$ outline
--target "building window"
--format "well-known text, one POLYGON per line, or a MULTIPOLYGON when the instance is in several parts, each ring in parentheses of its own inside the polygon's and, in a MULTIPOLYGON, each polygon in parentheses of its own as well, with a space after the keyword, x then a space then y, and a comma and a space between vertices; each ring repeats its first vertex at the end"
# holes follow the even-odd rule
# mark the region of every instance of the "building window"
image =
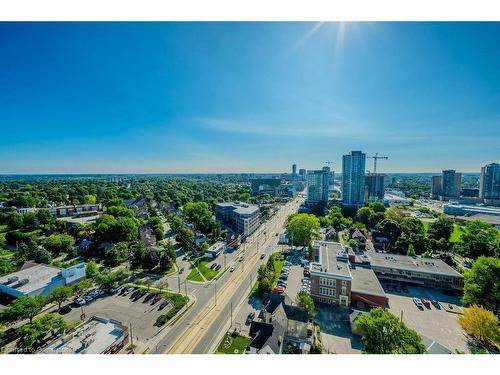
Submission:
POLYGON ((336 281, 335 279, 325 278, 320 278, 320 285, 330 286, 335 287, 336 285, 336 281))
POLYGON ((320 287, 319 290, 319 294, 322 295, 327 296, 334 297, 336 296, 336 292, 335 289, 328 288, 322 287, 320 287))
POLYGON ((342 282, 342 286, 345 286, 343 287, 347 286, 347 281, 343 280, 342 282))

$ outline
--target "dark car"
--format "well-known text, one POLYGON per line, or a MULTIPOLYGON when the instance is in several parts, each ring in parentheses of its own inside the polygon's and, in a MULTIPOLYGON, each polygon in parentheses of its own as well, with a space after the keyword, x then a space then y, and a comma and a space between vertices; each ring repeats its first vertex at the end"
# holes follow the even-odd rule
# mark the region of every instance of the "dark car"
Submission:
POLYGON ((435 308, 440 309, 441 309, 441 307, 440 303, 436 300, 431 300, 432 306, 433 304, 435 308))
POLYGON ((214 263, 209 267, 212 269, 214 269, 217 265, 218 264, 214 263))
POLYGON ((246 325, 250 325, 253 320, 255 316, 255 311, 254 313, 253 311, 249 313, 246 320, 246 325))
POLYGON ((169 300, 165 299, 159 306, 159 310, 162 310, 164 308, 170 303, 169 300))
POLYGON ((221 269, 221 265, 219 264, 218 264, 215 269, 217 271, 219 271, 221 269))
POLYGON ((72 309, 69 305, 65 305, 67 306, 63 306, 58 312, 60 312, 58 313, 64 315, 72 311, 72 309))
POLYGON ((156 294, 150 293, 145 297, 145 298, 143 302, 143 303, 147 302, 156 296, 154 295, 156 294))

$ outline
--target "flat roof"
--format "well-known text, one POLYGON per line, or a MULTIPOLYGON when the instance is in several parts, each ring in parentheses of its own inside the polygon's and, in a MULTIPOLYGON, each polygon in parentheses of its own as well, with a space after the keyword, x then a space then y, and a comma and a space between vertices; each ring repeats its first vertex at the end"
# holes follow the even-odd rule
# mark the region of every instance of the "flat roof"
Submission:
POLYGON ((370 295, 383 296, 385 297, 386 295, 380 283, 373 270, 372 269, 356 266, 358 267, 351 268, 352 279, 351 288, 351 292, 358 292, 365 293, 370 295))
POLYGON ((216 206, 225 207, 232 207, 236 213, 241 214, 252 214, 259 210, 259 206, 254 204, 250 204, 242 202, 223 202, 221 203, 217 203, 216 206))
POLYGON ((500 225, 500 216, 487 214, 473 214, 475 215, 467 216, 456 216, 456 218, 461 219, 466 221, 477 220, 493 225, 500 225))
POLYGON ((312 246, 314 250, 314 255, 315 259, 311 264, 311 273, 321 273, 338 276, 351 279, 352 278, 349 266, 347 252, 341 243, 325 241, 313 241, 312 246))
POLYGON ((58 276, 61 271, 59 268, 42 264, 35 264, 35 265, 27 267, 16 272, 0 277, 0 284, 2 284, 6 287, 20 292, 24 294, 28 294, 32 292, 48 286, 54 278, 58 276), (9 282, 9 278, 14 281, 9 282), (18 278, 15 280, 12 278, 18 278), (21 282, 22 280, 26 281, 21 282))
POLYGON ((43 350, 43 353, 50 354, 100 354, 120 339, 124 335, 124 330, 119 322, 103 319, 98 317, 94 317, 79 327, 73 332, 53 342, 43 350))
POLYGON ((372 266, 405 270, 412 271, 416 271, 425 273, 445 275, 450 276, 464 278, 461 274, 448 265, 443 261, 439 259, 424 258, 401 255, 381 253, 371 252, 369 256, 372 266))

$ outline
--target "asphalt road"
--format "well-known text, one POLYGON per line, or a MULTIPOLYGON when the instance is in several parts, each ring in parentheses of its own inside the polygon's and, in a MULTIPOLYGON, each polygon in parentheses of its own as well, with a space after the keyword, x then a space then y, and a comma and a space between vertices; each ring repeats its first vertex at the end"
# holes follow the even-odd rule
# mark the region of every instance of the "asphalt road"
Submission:
POLYGON ((149 349, 149 353, 165 353, 171 351, 172 347, 182 345, 187 333, 195 330, 202 333, 194 338, 196 342, 189 345, 189 351, 195 353, 209 353, 221 335, 229 328, 231 316, 231 302, 233 309, 233 314, 239 304, 246 298, 256 277, 258 268, 262 263, 266 262, 269 255, 276 249, 278 238, 275 234, 283 227, 276 225, 298 209, 299 204, 296 200, 280 208, 279 212, 269 221, 261 226, 242 246, 241 251, 244 255, 244 262, 235 262, 236 268, 233 272, 226 271, 218 280, 205 285, 188 283, 188 294, 194 296, 196 301, 189 311, 182 316, 172 327, 166 327, 158 337, 149 349), (216 317, 208 322, 201 320, 209 314, 216 317), (216 294, 222 294, 223 301, 219 300, 216 306, 216 294), (245 278, 238 277, 238 273, 249 273, 245 278), (259 256, 264 251, 267 255, 262 261, 259 256), (255 257, 259 258, 257 262, 251 262, 255 257), (246 267, 248 262, 251 266, 251 271, 246 267), (226 290, 225 286, 229 286, 232 290, 226 290))

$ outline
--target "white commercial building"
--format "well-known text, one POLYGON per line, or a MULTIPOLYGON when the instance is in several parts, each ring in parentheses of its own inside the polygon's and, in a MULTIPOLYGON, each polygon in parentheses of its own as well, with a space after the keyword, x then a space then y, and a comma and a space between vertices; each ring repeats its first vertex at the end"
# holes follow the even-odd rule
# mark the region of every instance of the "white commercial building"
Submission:
POLYGON ((73 284, 78 281, 85 278, 85 263, 80 263, 76 265, 63 269, 43 264, 29 263, 29 262, 24 265, 22 269, 7 275, 0 277, 0 292, 7 294, 13 297, 27 296, 48 295, 57 287, 73 284))

